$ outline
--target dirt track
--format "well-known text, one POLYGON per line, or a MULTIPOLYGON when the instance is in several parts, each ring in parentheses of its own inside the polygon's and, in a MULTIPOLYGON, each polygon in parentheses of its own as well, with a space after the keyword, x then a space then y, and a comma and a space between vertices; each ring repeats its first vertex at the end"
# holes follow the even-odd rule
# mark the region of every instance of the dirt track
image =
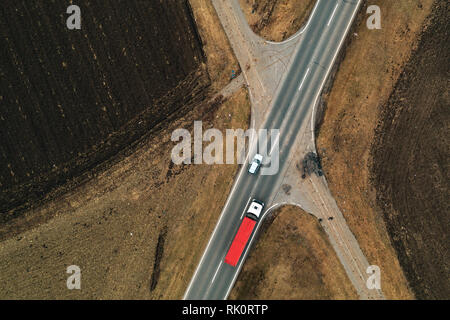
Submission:
POLYGON ((400 77, 390 98, 381 115, 381 123, 378 127, 376 137, 372 147, 373 160, 372 179, 377 191, 377 203, 383 211, 389 233, 396 249, 402 267, 417 298, 422 299, 448 299, 450 295, 450 249, 449 190, 450 180, 449 169, 450 147, 450 109, 449 89, 450 70, 449 66, 450 26, 448 18, 450 14, 450 4, 446 1, 438 1, 439 5, 435 6, 431 23, 427 30, 423 32, 420 43, 400 77))

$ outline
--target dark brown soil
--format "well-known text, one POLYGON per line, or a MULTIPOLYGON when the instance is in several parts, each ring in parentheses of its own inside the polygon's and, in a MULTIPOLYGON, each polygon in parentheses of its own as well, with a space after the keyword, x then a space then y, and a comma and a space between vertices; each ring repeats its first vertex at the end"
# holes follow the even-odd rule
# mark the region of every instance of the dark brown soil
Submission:
POLYGON ((383 109, 375 140, 372 149, 373 158, 372 179, 377 191, 377 201, 383 212, 388 230, 409 283, 418 299, 448 299, 450 295, 449 264, 450 260, 449 181, 450 134, 449 85, 449 64, 450 24, 448 19, 450 12, 450 4, 446 1, 436 1, 428 28, 424 30, 419 44, 399 79, 387 104, 383 109))
POLYGON ((81 9, 82 30, 68 30, 66 26, 68 1, 19 1, 7 0, 0 7, 0 222, 5 222, 18 213, 10 209, 25 207, 41 199, 51 191, 111 158, 163 122, 183 115, 205 98, 205 89, 210 83, 207 73, 202 66, 205 58, 188 2, 183 0, 158 1, 122 0, 96 2, 87 0, 81 0, 76 3, 81 9))

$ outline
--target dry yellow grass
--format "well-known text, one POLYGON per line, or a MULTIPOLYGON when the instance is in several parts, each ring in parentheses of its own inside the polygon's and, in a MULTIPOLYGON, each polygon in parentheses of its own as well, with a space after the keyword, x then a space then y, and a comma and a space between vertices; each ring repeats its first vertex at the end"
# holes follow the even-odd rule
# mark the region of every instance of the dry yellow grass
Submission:
MULTIPOLYGON (((382 30, 367 30, 364 17, 356 31, 357 35, 347 49, 345 60, 341 64, 331 91, 326 98, 327 108, 317 141, 318 150, 323 160, 323 165, 330 187, 349 225, 370 263, 380 266, 382 273, 382 289, 388 299, 409 299, 413 297, 387 233, 381 212, 377 208, 375 202, 375 193, 369 182, 370 149, 378 119, 380 106, 386 102, 403 67, 409 58, 423 24, 431 9, 432 0, 404 0, 400 1, 379 0, 369 3, 380 6, 382 14, 382 30)), ((361 14, 366 17, 365 7, 361 14)))
POLYGON ((357 299, 358 297, 355 290, 347 276, 332 247, 326 234, 321 227, 316 218, 304 212, 297 207, 286 206, 274 213, 275 219, 266 221, 266 230, 261 232, 260 238, 248 258, 230 295, 230 299, 357 299))
POLYGON ((307 20, 317 0, 239 0, 248 22, 252 29, 258 34, 268 40, 277 41, 285 40, 297 32, 307 20))
POLYGON ((239 73, 239 66, 235 58, 227 37, 220 23, 220 21, 210 0, 190 0, 191 7, 192 7, 196 23, 203 42, 205 52, 207 56, 208 64, 207 62, 208 69, 213 85, 213 89, 217 91, 224 87, 229 81, 233 70, 239 73))

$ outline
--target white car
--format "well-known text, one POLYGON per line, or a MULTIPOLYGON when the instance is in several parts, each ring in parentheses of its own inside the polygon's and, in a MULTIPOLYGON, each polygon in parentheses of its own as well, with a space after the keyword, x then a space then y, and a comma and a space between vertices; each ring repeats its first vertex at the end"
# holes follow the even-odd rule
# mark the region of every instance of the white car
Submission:
POLYGON ((262 163, 263 157, 262 155, 258 154, 256 154, 253 158, 252 162, 250 164, 248 172, 251 174, 256 174, 260 167, 262 163))
POLYGON ((247 211, 247 215, 249 215, 249 214, 259 219, 261 214, 264 207, 264 203, 257 200, 253 199, 247 211))

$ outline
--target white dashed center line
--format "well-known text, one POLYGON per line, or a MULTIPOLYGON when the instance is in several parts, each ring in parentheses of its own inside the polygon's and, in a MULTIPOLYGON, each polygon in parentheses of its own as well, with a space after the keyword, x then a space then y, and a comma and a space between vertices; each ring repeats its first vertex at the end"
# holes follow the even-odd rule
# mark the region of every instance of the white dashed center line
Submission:
POLYGON ((305 82, 307 76, 308 76, 310 69, 311 68, 308 68, 306 73, 299 87, 298 91, 300 91, 304 83, 304 80, 305 82))
POLYGON ((328 22, 327 26, 330 26, 331 21, 332 21, 336 11, 339 5, 339 3, 337 3, 332 14, 332 16, 331 16, 329 21, 328 22))

